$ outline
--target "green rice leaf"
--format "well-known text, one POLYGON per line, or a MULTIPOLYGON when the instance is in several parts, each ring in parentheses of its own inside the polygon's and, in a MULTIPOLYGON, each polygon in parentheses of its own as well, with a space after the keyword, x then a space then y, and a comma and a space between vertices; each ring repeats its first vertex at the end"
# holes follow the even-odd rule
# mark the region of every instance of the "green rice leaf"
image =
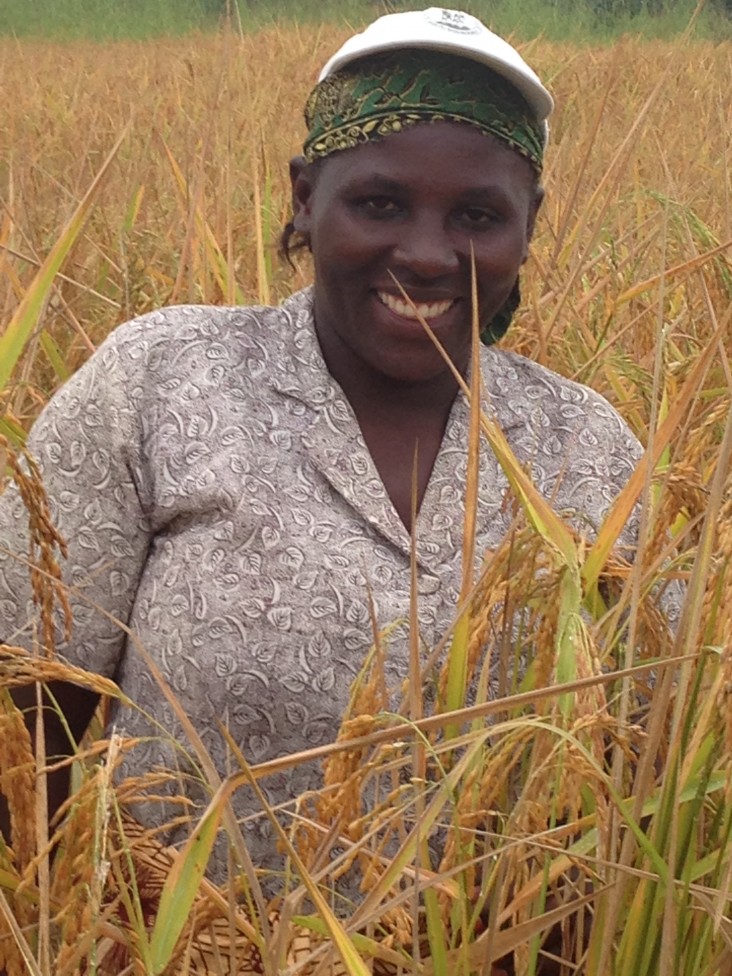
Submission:
POLYGON ((161 896, 159 907, 150 941, 151 962, 155 976, 162 973, 168 964, 186 922, 203 877, 214 844, 228 794, 226 789, 222 788, 213 799, 179 856, 166 880, 161 896))
MULTIPOLYGON (((459 709, 465 702, 467 687, 468 653, 471 614, 469 602, 474 583, 475 548, 478 502, 480 447, 480 409, 482 390, 482 381, 480 365, 480 340, 477 285, 474 257, 471 250, 471 300, 472 306, 471 327, 470 408, 466 483, 465 488, 465 511, 463 523, 462 572, 460 598, 461 613, 454 630, 447 665, 447 685, 445 710, 452 711, 459 709)), ((446 739, 459 735, 459 726, 450 725, 445 728, 446 739)))
MULTIPOLYGON (((558 617, 556 645, 556 679, 558 684, 569 684, 576 680, 578 670, 577 665, 577 655, 583 652, 585 639, 584 626, 581 615, 582 599, 582 589, 578 571, 572 572, 570 567, 564 567, 560 587, 560 607, 558 617)), ((566 721, 570 716, 574 700, 574 694, 570 692, 559 696, 560 711, 566 721)))
POLYGON ((15 421, 6 415, 0 418, 0 435, 5 436, 12 445, 17 448, 21 448, 26 444, 27 435, 23 428, 15 421))
POLYGON ((54 339, 48 332, 44 330, 40 337, 40 343, 53 368, 56 375, 61 382, 65 382, 70 377, 70 371, 66 365, 62 353, 54 339))

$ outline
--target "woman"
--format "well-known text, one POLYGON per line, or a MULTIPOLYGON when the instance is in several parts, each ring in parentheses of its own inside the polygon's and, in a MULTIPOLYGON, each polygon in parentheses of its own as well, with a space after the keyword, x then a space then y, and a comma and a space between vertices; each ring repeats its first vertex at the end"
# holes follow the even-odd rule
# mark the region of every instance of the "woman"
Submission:
MULTIPOLYGON (((484 381, 493 409, 516 454, 529 465, 539 490, 583 532, 592 532, 630 473, 641 449, 618 414, 598 394, 492 345, 507 327, 542 197, 540 178, 552 99, 518 53, 467 14, 435 8, 382 17, 333 56, 307 104, 305 153, 291 163, 294 214, 285 246, 297 239, 312 251, 316 283, 276 308, 169 307, 120 326, 49 404, 30 437, 69 550, 63 577, 72 586, 73 634, 59 651, 72 662, 116 680, 140 710, 119 712, 116 722, 144 742, 127 758, 126 771, 178 768, 186 795, 204 802, 192 763, 159 732, 178 728, 136 643, 149 653, 194 723, 222 774, 236 767, 218 725, 223 724, 250 763, 260 762, 332 740, 373 639, 368 594, 373 594, 378 627, 388 628, 386 679, 393 690, 407 674, 411 532, 416 538, 420 640, 433 648, 454 617, 459 588, 468 411, 455 379, 417 318, 425 318, 460 372, 467 375, 471 337, 471 263, 477 281, 484 381), (416 463, 417 519, 412 523, 412 481, 416 463)), ((30 643, 34 615, 23 565, 8 553, 25 551, 21 502, 10 489, 1 500, 0 602, 6 639, 30 643)), ((497 546, 509 527, 508 484, 492 451, 482 450, 476 543, 479 552, 497 546)), ((236 796, 253 860, 262 867, 277 863, 270 826, 250 796, 236 796)), ((270 804, 283 803, 318 784, 317 770, 303 766, 262 782, 270 804)), ((73 734, 78 736, 94 710, 94 697, 65 685, 59 692, 73 734)), ((152 824, 172 815, 152 803, 139 816, 152 824)), ((67 735, 58 727, 48 752, 68 752, 67 735)))

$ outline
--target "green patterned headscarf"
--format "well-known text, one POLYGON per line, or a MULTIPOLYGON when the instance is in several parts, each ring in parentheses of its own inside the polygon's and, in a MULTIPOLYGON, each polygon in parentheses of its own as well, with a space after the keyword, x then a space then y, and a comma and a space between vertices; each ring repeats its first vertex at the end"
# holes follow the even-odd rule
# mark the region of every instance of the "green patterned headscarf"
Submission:
POLYGON ((544 132, 522 95, 511 83, 483 64, 457 55, 422 49, 402 50, 368 56, 349 64, 320 82, 311 93, 305 108, 305 119, 309 132, 303 147, 307 162, 395 133, 420 122, 449 121, 468 124, 502 141, 529 161, 537 173, 541 172, 544 147, 544 132))

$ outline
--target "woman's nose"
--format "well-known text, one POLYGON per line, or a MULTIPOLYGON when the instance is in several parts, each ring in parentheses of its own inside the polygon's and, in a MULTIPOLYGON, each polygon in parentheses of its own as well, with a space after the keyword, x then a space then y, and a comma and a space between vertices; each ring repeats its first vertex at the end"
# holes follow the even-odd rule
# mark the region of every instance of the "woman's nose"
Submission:
POLYGON ((399 228, 400 232, 393 251, 395 273, 400 269, 422 278, 435 278, 456 272, 460 266, 460 258, 454 242, 441 220, 422 217, 407 221, 399 228))

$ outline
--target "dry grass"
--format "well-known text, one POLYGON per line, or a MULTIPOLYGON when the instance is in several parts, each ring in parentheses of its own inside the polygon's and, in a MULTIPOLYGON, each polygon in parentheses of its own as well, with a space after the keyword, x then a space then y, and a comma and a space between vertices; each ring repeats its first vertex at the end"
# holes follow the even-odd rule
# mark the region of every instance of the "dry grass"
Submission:
MULTIPOLYGON (((462 648, 480 688, 486 671, 476 648, 503 601, 526 609, 521 647, 534 663, 523 686, 450 720, 459 737, 443 737, 444 716, 429 716, 410 726, 380 716, 378 657, 358 689, 339 746, 322 749, 329 790, 281 842, 317 910, 310 919, 268 915, 250 879, 244 904, 195 881, 195 871, 221 822, 241 844, 224 806, 231 789, 273 770, 247 768, 222 786, 187 855, 172 871, 179 903, 171 906, 170 853, 143 849, 118 818, 107 767, 77 762, 78 790, 49 882, 26 796, 36 771, 8 698, 0 688, 1 783, 23 828, 13 854, 0 848, 0 961, 10 973, 120 972, 130 958, 135 972, 192 971, 227 971, 222 946, 239 943, 268 973, 302 971, 304 955, 361 975, 364 957, 421 972, 475 971, 515 947, 519 973, 535 971, 538 932, 562 923, 565 954, 588 976, 727 974, 732 970, 730 751, 729 690, 732 677, 732 507, 729 350, 732 346, 731 48, 727 45, 628 41, 609 48, 580 49, 537 43, 524 51, 557 96, 545 202, 524 284, 524 309, 507 344, 606 393, 649 447, 650 459, 589 553, 522 508, 516 534, 487 561, 462 648), (357 859, 370 889, 365 907, 342 925, 319 901, 312 879, 324 863, 323 837, 346 848, 330 865, 331 876, 357 859), (675 639, 665 631, 650 593, 654 582, 674 573, 688 580, 687 610, 675 639), (634 494, 645 501, 641 552, 632 568, 606 557, 634 494), (566 620, 578 620, 573 685, 558 690, 566 620), (443 862, 433 871, 417 824, 440 832, 443 862), (619 667, 675 658, 678 666, 630 676, 619 667), (630 707, 639 685, 650 704, 642 726, 630 707), (618 609, 605 613, 596 584, 599 572, 618 609), (415 914, 415 888, 427 882, 423 914, 415 914), (378 802, 364 820, 359 799, 365 791, 378 802), (160 892, 165 925, 152 923, 160 892), (638 661, 626 656, 631 645, 645 649, 638 661)), ((7 43, 0 49, 3 89, 15 93, 0 106, 0 130, 12 134, 0 150, 0 311, 8 322, 119 136, 129 126, 86 224, 46 299, 5 395, 4 433, 16 444, 48 396, 117 322, 164 303, 278 299, 308 277, 278 267, 273 242, 288 213, 287 165, 302 132, 300 108, 316 69, 340 39, 333 30, 303 30, 100 48, 7 43)), ((0 660, 0 684, 57 677, 56 664, 8 651, 0 660)), ((53 544, 40 496, 29 480, 27 497, 46 547, 53 544)), ((53 598, 55 573, 47 548, 44 555, 41 601, 53 598)))

